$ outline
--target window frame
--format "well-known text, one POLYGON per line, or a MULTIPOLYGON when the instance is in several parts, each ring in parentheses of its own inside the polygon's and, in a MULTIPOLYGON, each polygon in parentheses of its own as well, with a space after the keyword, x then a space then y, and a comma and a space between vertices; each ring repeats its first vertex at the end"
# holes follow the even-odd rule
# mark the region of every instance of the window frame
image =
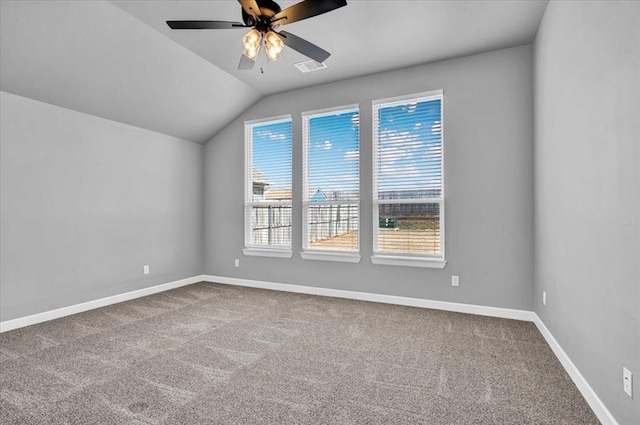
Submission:
POLYGON ((360 172, 361 134, 360 121, 358 121, 358 201, 332 201, 310 202, 309 179, 308 173, 309 169, 309 123, 311 118, 333 115, 355 111, 361 117, 360 104, 354 104, 346 105, 302 112, 302 180, 303 184, 302 199, 302 248, 300 255, 302 259, 311 260, 332 261, 358 263, 361 259, 361 216, 360 212, 361 202, 360 188, 361 184, 360 172), (309 241, 309 209, 310 205, 352 205, 357 204, 358 215, 357 236, 357 250, 335 250, 311 248, 309 241))
POLYGON ((244 147, 245 151, 244 178, 244 243, 243 254, 247 256, 253 256, 283 258, 292 258, 293 232, 293 221, 292 224, 292 239, 289 245, 262 245, 252 243, 252 231, 251 212, 255 206, 277 206, 288 205, 291 210, 291 218, 293 218, 293 199, 286 201, 266 201, 257 202, 253 200, 253 128, 260 125, 276 124, 286 122, 291 123, 291 175, 293 184, 293 123, 291 114, 253 120, 244 121, 245 139, 244 147))
POLYGON ((373 264, 435 268, 444 268, 446 264, 445 255, 445 186, 444 161, 445 157, 444 128, 444 94, 442 89, 425 92, 376 100, 372 100, 372 198, 373 220, 372 226, 373 230, 373 253, 371 260, 373 264), (441 103, 441 112, 440 116, 441 130, 440 136, 441 144, 441 188, 439 197, 429 197, 413 199, 392 199, 380 200, 378 192, 378 169, 379 121, 378 112, 382 107, 396 106, 429 101, 439 99, 441 103), (384 204, 411 204, 409 203, 432 204, 439 204, 440 254, 393 253, 379 250, 379 205, 384 204))

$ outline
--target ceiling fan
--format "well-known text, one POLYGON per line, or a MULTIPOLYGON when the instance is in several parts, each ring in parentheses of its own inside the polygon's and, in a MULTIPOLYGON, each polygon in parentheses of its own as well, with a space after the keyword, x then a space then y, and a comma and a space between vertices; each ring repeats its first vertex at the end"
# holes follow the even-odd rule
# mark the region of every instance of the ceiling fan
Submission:
POLYGON ((178 30, 252 28, 242 39, 244 49, 238 66, 239 70, 248 70, 253 68, 260 49, 263 45, 267 59, 271 62, 279 59, 285 45, 318 62, 324 62, 331 54, 312 43, 286 31, 275 31, 279 26, 288 24, 315 16, 346 6, 346 0, 305 0, 282 10, 279 5, 272 0, 238 0, 242 8, 242 14, 243 22, 190 20, 186 21, 166 21, 170 28, 178 30))

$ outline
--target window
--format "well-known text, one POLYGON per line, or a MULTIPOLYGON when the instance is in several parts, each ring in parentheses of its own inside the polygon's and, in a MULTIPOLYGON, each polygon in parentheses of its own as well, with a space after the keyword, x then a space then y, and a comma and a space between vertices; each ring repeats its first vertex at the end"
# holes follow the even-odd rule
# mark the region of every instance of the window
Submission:
POLYGON ((292 124, 290 115, 266 120, 245 122, 245 246, 244 255, 252 255, 282 257, 291 257, 292 225, 292 124))
POLYGON ((444 268, 444 213, 442 135, 443 131, 442 108, 442 90, 415 96, 373 101, 373 182, 374 254, 371 261, 377 264, 386 264, 444 268))
POLYGON ((338 261, 356 262, 360 261, 359 250, 359 114, 358 105, 303 113, 303 249, 302 258, 338 261))

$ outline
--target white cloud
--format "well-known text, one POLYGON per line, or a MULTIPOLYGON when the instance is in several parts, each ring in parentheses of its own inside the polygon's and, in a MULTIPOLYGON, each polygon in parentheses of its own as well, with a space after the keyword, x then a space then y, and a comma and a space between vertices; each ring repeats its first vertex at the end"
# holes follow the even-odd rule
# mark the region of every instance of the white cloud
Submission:
POLYGON ((440 121, 435 121, 431 128, 432 133, 435 134, 441 134, 442 127, 440 121))
POLYGON ((344 159, 348 161, 354 161, 359 159, 359 152, 357 151, 347 151, 344 156, 344 159))
POLYGON ((403 146, 414 147, 419 146, 422 142, 418 142, 420 138, 419 134, 408 132, 410 131, 403 131, 399 132, 394 130, 387 130, 381 132, 379 136, 382 143, 392 143, 396 146, 403 146))
POLYGON ((413 164, 407 164, 409 165, 394 167, 389 167, 381 166, 381 178, 384 178, 395 177, 388 174, 392 174, 396 177, 405 177, 418 176, 422 175, 421 170, 413 164))
POLYGON ((327 150, 330 150, 332 147, 332 143, 328 140, 327 140, 324 142, 323 149, 327 150))
POLYGON ((336 182, 356 182, 360 181, 358 176, 353 176, 347 175, 345 176, 336 176, 327 178, 327 181, 336 182))
POLYGON ((390 165, 399 160, 409 159, 413 157, 415 152, 424 148, 424 142, 420 140, 420 135, 407 131, 403 131, 399 132, 394 130, 380 132, 380 143, 381 147, 379 151, 379 156, 382 166, 390 165))
POLYGON ((439 145, 430 145, 432 146, 428 146, 424 155, 424 158, 429 159, 436 159, 440 157, 441 153, 441 146, 439 145))
POLYGON ((260 137, 267 137, 272 140, 283 140, 287 139, 287 135, 283 133, 275 133, 269 130, 258 130, 257 132, 257 136, 260 137))
POLYGON ((286 135, 282 133, 270 133, 269 136, 270 139, 275 140, 284 140, 286 139, 286 135))
POLYGON ((394 146, 380 148, 379 153, 379 158, 381 167, 389 166, 395 164, 399 160, 408 159, 412 157, 412 153, 406 151, 394 146))

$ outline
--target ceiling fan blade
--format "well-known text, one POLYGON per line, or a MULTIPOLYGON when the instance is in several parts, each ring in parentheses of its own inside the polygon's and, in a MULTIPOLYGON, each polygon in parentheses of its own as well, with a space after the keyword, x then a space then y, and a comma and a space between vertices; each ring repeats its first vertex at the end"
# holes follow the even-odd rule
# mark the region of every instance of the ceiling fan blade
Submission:
POLYGON ((312 43, 290 33, 285 31, 281 31, 278 33, 285 45, 318 62, 324 62, 330 55, 330 53, 312 43))
POLYGON ((188 21, 166 21, 169 27, 173 29, 224 29, 243 28, 247 27, 242 23, 240 22, 218 21, 208 21, 190 20, 188 21))
POLYGON ((285 25, 325 13, 347 5, 346 0, 305 0, 281 11, 273 16, 272 21, 275 25, 276 21, 278 25, 285 25))
POLYGON ((248 70, 252 69, 255 63, 255 61, 242 54, 241 57, 238 67, 239 70, 248 70))
POLYGON ((241 5, 244 11, 248 14, 256 18, 261 15, 260 7, 258 5, 256 0, 238 0, 238 1, 241 5))

